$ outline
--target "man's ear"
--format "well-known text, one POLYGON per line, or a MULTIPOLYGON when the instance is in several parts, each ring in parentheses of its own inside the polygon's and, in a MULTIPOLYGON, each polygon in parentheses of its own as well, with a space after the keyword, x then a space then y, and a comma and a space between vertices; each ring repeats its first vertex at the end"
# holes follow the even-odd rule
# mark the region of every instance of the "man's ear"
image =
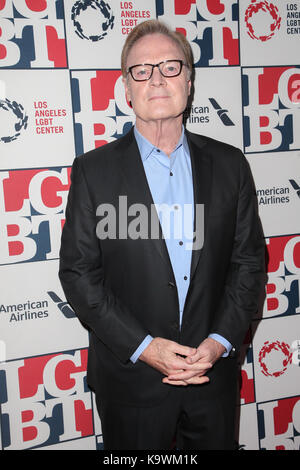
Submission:
POLYGON ((191 92, 192 81, 191 78, 191 73, 192 72, 188 71, 188 75, 187 79, 188 83, 188 96, 190 96, 191 92))
POLYGON ((125 95, 128 102, 131 102, 131 97, 129 88, 128 83, 127 77, 122 77, 122 81, 124 86, 125 91, 125 95))
POLYGON ((191 92, 191 79, 189 79, 188 82, 188 96, 190 96, 191 92))

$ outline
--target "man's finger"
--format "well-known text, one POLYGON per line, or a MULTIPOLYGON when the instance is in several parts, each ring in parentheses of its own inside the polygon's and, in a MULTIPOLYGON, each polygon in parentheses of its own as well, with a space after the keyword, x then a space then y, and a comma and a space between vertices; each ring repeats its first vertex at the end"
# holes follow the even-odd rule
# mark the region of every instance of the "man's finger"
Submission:
POLYGON ((186 358, 182 358, 179 356, 174 356, 169 362, 168 367, 170 370, 172 369, 177 371, 178 369, 183 370, 198 370, 200 371, 206 368, 210 368, 211 364, 207 362, 205 363, 199 362, 192 364, 187 363, 185 359, 186 358))
POLYGON ((189 356, 185 359, 188 364, 192 364, 200 360, 203 356, 203 355, 197 348, 195 352, 195 353, 189 356))
POLYGON ((189 379, 183 380, 171 380, 167 377, 162 380, 162 382, 168 384, 172 385, 177 386, 198 385, 204 384, 209 382, 209 378, 206 376, 194 376, 189 379))
POLYGON ((197 349, 189 346, 186 346, 173 342, 172 346, 171 344, 172 350, 172 352, 184 356, 190 356, 196 353, 197 351, 197 349))
POLYGON ((173 380, 175 381, 169 380, 167 377, 163 379, 162 382, 168 384, 178 386, 186 386, 188 385, 187 382, 178 380, 173 380))
POLYGON ((175 373, 171 373, 167 375, 170 380, 184 380, 188 378, 190 378, 198 374, 198 375, 206 373, 212 366, 212 364, 210 363, 201 363, 199 362, 195 364, 186 364, 184 368, 181 364, 181 371, 175 373))
POLYGON ((208 383, 210 381, 208 377, 206 376, 198 377, 200 376, 195 376, 190 379, 187 379, 186 382, 188 384, 201 384, 208 383))

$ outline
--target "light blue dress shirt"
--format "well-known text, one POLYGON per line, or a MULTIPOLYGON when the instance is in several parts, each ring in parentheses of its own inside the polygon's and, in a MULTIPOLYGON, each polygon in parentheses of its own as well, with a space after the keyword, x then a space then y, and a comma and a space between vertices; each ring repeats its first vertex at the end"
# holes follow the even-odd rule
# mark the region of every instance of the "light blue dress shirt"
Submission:
MULTIPOLYGON (((148 183, 161 225, 174 274, 178 293, 179 307, 179 324, 181 325, 184 306, 190 280, 190 272, 192 252, 194 207, 192 174, 190 154, 186 137, 183 129, 178 144, 169 157, 161 150, 155 147, 134 128, 134 133, 140 153, 148 183)), ((149 334, 131 357, 131 361, 135 362, 143 351, 153 339, 149 334)), ((231 348, 230 343, 220 335, 213 334, 209 335, 223 344, 227 350, 224 355, 228 355, 231 348)))

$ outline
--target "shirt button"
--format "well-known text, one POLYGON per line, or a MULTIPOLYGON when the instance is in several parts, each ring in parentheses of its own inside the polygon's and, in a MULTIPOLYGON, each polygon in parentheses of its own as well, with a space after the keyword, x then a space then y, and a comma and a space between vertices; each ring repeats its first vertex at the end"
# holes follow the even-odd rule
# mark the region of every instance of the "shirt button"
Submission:
POLYGON ((184 276, 184 280, 187 280, 189 278, 186 276, 184 276))
POLYGON ((182 246, 183 245, 183 241, 180 241, 179 244, 180 245, 182 246))
POLYGON ((173 176, 173 174, 174 173, 170 172, 170 176, 173 176))

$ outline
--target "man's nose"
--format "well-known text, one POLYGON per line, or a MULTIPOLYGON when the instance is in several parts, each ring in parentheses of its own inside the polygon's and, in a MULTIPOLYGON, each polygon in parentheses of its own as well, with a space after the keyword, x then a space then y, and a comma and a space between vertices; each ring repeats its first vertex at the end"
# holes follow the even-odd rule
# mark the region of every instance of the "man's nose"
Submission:
POLYGON ((163 85, 166 83, 166 79, 165 78, 161 73, 158 67, 159 66, 153 68, 153 70, 152 75, 150 79, 151 85, 158 86, 163 85))

